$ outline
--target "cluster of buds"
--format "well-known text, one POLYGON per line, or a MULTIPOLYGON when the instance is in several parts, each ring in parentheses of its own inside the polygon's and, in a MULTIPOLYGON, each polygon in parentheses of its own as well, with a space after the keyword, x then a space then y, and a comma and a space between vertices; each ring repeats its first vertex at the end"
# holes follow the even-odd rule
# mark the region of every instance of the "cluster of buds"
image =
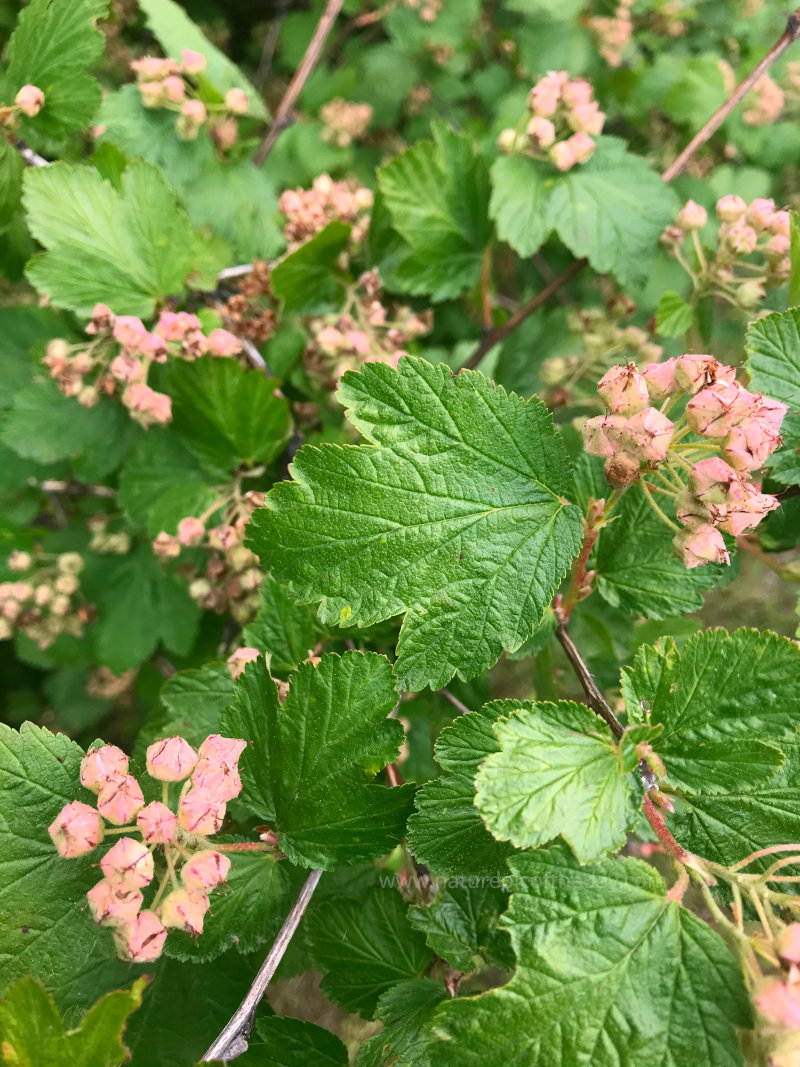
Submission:
POLYGON ((85 689, 88 696, 105 700, 118 700, 129 695, 138 673, 136 668, 130 669, 117 676, 107 666, 99 665, 89 669, 85 689))
POLYGON ((146 428, 157 423, 163 424, 171 421, 171 398, 147 386, 148 369, 153 362, 164 363, 170 357, 194 360, 207 353, 223 357, 233 356, 241 350, 241 344, 234 335, 223 329, 214 329, 206 337, 197 316, 184 312, 163 311, 153 332, 136 316, 117 316, 104 304, 96 304, 86 331, 92 341, 73 345, 61 338, 49 341, 43 362, 64 395, 76 398, 81 405, 88 408, 94 406, 102 396, 120 395, 132 418, 146 428))
POLYGON ((631 9, 635 0, 620 0, 613 16, 605 16, 591 17, 587 20, 587 24, 597 37, 600 54, 610 66, 615 68, 621 65, 624 52, 632 37, 633 27, 631 16, 631 9))
POLYGON ((324 104, 320 109, 319 116, 324 126, 322 134, 323 140, 339 147, 346 147, 363 137, 370 124, 374 111, 370 104, 352 102, 336 97, 324 104))
POLYGON ((674 225, 669 226, 662 236, 662 242, 691 276, 695 300, 707 296, 716 296, 746 311, 752 310, 764 299, 767 288, 778 288, 787 281, 791 270, 789 212, 777 209, 772 199, 756 198, 749 204, 737 195, 726 195, 716 202, 716 215, 722 224, 719 228, 716 249, 713 255, 706 255, 700 234, 708 222, 707 211, 691 199, 681 210, 674 225), (685 248, 687 241, 693 247, 695 263, 693 267, 688 261, 685 248))
POLYGON ((778 119, 784 109, 785 99, 783 89, 767 74, 763 74, 754 85, 752 91, 754 103, 743 115, 744 122, 752 126, 759 126, 770 125, 778 119))
POLYGON ((657 33, 663 33, 670 37, 676 38, 686 34, 692 14, 691 10, 687 5, 686 0, 659 0, 658 8, 650 14, 649 24, 657 33))
POLYGON ((441 11, 443 0, 404 0, 406 7, 419 12, 420 18, 424 21, 430 23, 434 21, 441 11))
POLYGON ((246 114, 249 106, 248 95, 240 88, 231 88, 226 92, 222 104, 210 97, 218 94, 204 93, 197 77, 206 69, 206 56, 192 50, 183 50, 180 62, 175 59, 146 56, 131 63, 144 107, 151 109, 168 109, 177 113, 175 128, 178 137, 185 141, 195 140, 203 127, 207 128, 211 137, 221 151, 229 150, 238 140, 238 125, 236 117, 246 114))
POLYGON ((184 549, 204 549, 207 555, 203 568, 191 563, 181 564, 177 570, 189 580, 189 594, 201 608, 219 613, 230 613, 241 626, 255 618, 260 605, 259 590, 264 578, 258 558, 244 543, 247 523, 255 508, 263 506, 265 498, 263 492, 251 491, 242 494, 237 481, 229 494, 219 500, 201 517, 187 516, 180 521, 175 536, 162 530, 153 541, 153 550, 161 560, 176 559, 184 549), (224 517, 221 523, 207 528, 208 517, 221 511, 224 517))
POLYGON ((781 929, 774 939, 773 947, 781 969, 780 974, 758 979, 753 990, 753 998, 758 1014, 758 1031, 766 1054, 763 1060, 772 1067, 795 1067, 800 1049, 800 923, 791 923, 781 929))
POLYGON ((582 350, 579 354, 552 357, 543 362, 540 371, 543 398, 552 407, 585 403, 596 405, 595 383, 599 374, 621 357, 636 362, 653 362, 660 359, 663 351, 646 330, 623 322, 635 314, 637 306, 625 295, 617 294, 608 301, 604 307, 570 310, 567 316, 567 325, 582 350))
POLYGON ((531 90, 528 101, 528 114, 523 121, 526 125, 524 130, 509 128, 500 133, 497 144, 500 151, 508 154, 523 153, 533 157, 549 159, 560 171, 567 171, 576 165, 587 162, 594 152, 596 144, 592 137, 601 134, 605 121, 605 116, 594 99, 592 85, 584 80, 571 80, 566 72, 550 71, 531 90))
POLYGON ((712 355, 688 355, 648 365, 640 372, 633 363, 612 368, 600 381, 597 388, 609 414, 588 420, 583 429, 586 452, 605 458, 606 478, 620 489, 637 481, 653 509, 676 533, 673 544, 677 554, 689 569, 710 562, 729 563, 722 532, 737 536, 753 528, 779 504, 773 495, 761 493, 749 478, 781 443, 780 426, 788 407, 784 403, 749 391, 736 381, 734 368, 720 364, 712 355), (679 526, 661 510, 653 493, 670 497, 679 526), (680 398, 688 398, 684 413, 674 422, 666 415, 680 398))
POLYGON ((207 838, 221 830, 227 802, 237 797, 242 787, 237 764, 247 742, 212 734, 196 750, 179 735, 154 742, 146 751, 147 775, 162 783, 162 799, 146 804, 140 783, 129 771, 128 757, 113 744, 90 750, 81 761, 80 783, 96 796, 96 808, 81 801, 68 802, 47 829, 61 857, 72 858, 91 853, 107 835, 125 834, 104 855, 99 863, 103 878, 87 894, 88 906, 96 923, 111 927, 118 957, 133 962, 151 962, 160 956, 170 927, 197 937, 201 933, 211 891, 224 882, 231 863, 221 850, 214 850, 207 838), (155 852, 163 854, 164 865, 154 897, 145 909, 143 893, 156 877, 155 852), (173 809, 170 805, 170 785, 183 783, 173 809))
POLYGON ((278 325, 277 304, 271 288, 271 270, 268 264, 262 261, 254 261, 251 272, 238 280, 237 287, 238 291, 228 298, 224 312, 239 336, 248 339, 258 346, 273 335, 278 325))
POLYGON ((31 118, 35 117, 41 110, 45 103, 45 93, 39 88, 31 83, 22 86, 15 96, 15 100, 13 105, 0 106, 0 125, 13 129, 18 123, 21 114, 31 118))
POLYGON ((131 550, 131 539, 130 534, 123 530, 115 532, 108 531, 110 516, 104 513, 97 513, 89 518, 86 524, 91 536, 89 547, 90 551, 100 554, 109 555, 125 555, 131 550))
POLYGON ((7 567, 13 573, 19 576, 18 580, 0 583, 0 639, 9 639, 16 633, 24 634, 45 650, 63 633, 79 637, 92 616, 92 609, 82 598, 78 576, 83 568, 83 559, 77 552, 69 552, 53 555, 15 550, 8 556, 7 567))
POLYGON ((293 251, 321 231, 332 221, 339 220, 352 226, 351 241, 357 244, 363 242, 367 232, 374 198, 371 190, 360 186, 353 180, 334 181, 328 174, 322 174, 315 178, 309 190, 300 188, 284 191, 280 198, 279 209, 286 219, 284 233, 289 251, 293 251))
POLYGON ((345 371, 358 369, 367 362, 383 362, 396 367, 400 357, 407 354, 406 345, 430 331, 432 324, 432 312, 417 313, 407 306, 399 305, 389 308, 381 302, 381 280, 378 272, 374 270, 363 273, 348 295, 342 312, 311 320, 309 326, 312 336, 304 354, 305 365, 312 375, 332 388, 345 371))

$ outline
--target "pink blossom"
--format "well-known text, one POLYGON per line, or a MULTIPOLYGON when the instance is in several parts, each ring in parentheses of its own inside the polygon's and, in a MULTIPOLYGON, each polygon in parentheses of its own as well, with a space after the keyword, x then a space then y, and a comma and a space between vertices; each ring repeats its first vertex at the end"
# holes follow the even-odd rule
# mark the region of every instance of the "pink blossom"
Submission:
POLYGON ((316 336, 316 343, 325 354, 334 355, 346 346, 345 337, 341 331, 331 326, 326 326, 316 336))
POLYGON ((188 49, 184 49, 181 54, 181 64, 184 71, 189 74, 196 74, 202 72, 206 67, 206 57, 202 54, 193 50, 188 49))
POLYGON ((200 329, 200 321, 196 315, 185 312, 171 312, 167 311, 161 313, 155 331, 166 340, 181 341, 189 329, 200 329))
POLYGON ((568 82, 563 88, 563 97, 566 103, 574 108, 591 102, 593 94, 593 89, 591 85, 588 81, 576 79, 568 82))
POLYGON ((755 397, 736 382, 732 383, 717 382, 703 389, 690 400, 686 409, 687 422, 695 433, 711 437, 725 437, 733 425, 745 417, 752 409, 755 403, 755 397))
POLYGON ((115 926, 125 926, 134 921, 143 903, 143 897, 140 891, 120 892, 112 883, 104 878, 86 893, 90 911, 95 922, 101 925, 115 926))
POLYGON ((583 434, 585 451, 589 454, 609 458, 619 450, 622 432, 627 421, 621 416, 607 415, 588 419, 583 425, 583 434))
POLYGON ((693 467, 688 478, 689 489, 698 497, 713 503, 727 503, 731 498, 731 494, 737 493, 735 488, 741 485, 741 476, 719 457, 713 457, 696 463, 693 467))
POLYGON ((91 322, 87 326, 85 332, 90 335, 93 335, 111 329, 115 321, 115 317, 111 309, 104 304, 100 303, 96 303, 93 309, 91 322))
POLYGON ((180 102, 185 97, 185 87, 183 79, 177 75, 170 75, 164 79, 163 85, 168 99, 174 103, 180 102))
POLYGON ((202 892, 192 893, 185 889, 178 889, 172 891, 163 901, 159 910, 161 921, 165 927, 178 929, 195 936, 202 934, 204 916, 209 906, 208 898, 202 892))
POLYGON ((692 530, 684 530, 677 534, 673 540, 673 544, 676 554, 680 557, 687 568, 691 569, 711 562, 729 564, 730 560, 721 534, 713 527, 709 525, 692 530))
POLYGON ((156 843, 165 843, 173 839, 177 823, 177 817, 164 803, 157 801, 153 801, 147 805, 138 813, 136 821, 145 842, 149 844, 156 843))
POLYGON ((140 353, 151 358, 160 363, 166 362, 167 354, 167 349, 163 338, 156 332, 148 332, 140 344, 139 349, 140 353))
POLYGON ((249 102, 247 94, 240 88, 235 87, 228 90, 225 95, 225 104, 228 110, 234 114, 240 115, 246 113, 249 106, 249 102))
POLYGON ((675 382, 679 388, 693 395, 702 389, 718 381, 732 383, 736 377, 734 368, 722 365, 715 357, 705 354, 686 354, 677 358, 675 365, 675 382))
POLYGON ((786 237, 790 237, 790 213, 786 210, 780 210, 775 213, 770 222, 769 227, 770 232, 777 235, 782 235, 786 237))
POLYGON ((558 89, 550 85, 544 85, 540 83, 531 90, 532 107, 534 114, 541 117, 548 117, 554 114, 557 110, 560 94, 558 89))
POLYGON ((140 423, 146 427, 155 423, 168 423, 171 419, 171 398, 165 394, 158 393, 143 383, 136 383, 128 386, 122 396, 123 403, 128 407, 140 423))
POLYGON ((747 420, 739 425, 733 426, 721 444, 720 456, 734 469, 740 471, 750 471, 759 469, 780 443, 781 438, 767 426, 755 420, 747 420))
POLYGON ((140 360, 127 353, 121 353, 112 360, 109 370, 112 377, 121 382, 130 383, 143 382, 146 376, 146 369, 140 360))
POLYGON ((78 801, 74 801, 67 804, 48 827, 48 832, 60 855, 65 858, 73 858, 92 851, 103 838, 104 830, 102 820, 96 810, 88 805, 78 801))
POLYGON ((757 244, 758 236, 754 228, 742 222, 738 222, 730 226, 730 227, 724 235, 724 239, 731 249, 738 254, 743 255, 748 254, 754 251, 757 244))
POLYGON ((227 151, 237 142, 239 130, 237 120, 231 117, 215 124, 211 129, 211 134, 215 142, 222 151, 227 151))
POLYGON ((118 955, 129 962, 152 962, 160 957, 167 934, 167 930, 151 910, 140 911, 133 922, 114 931, 114 939, 118 955))
POLYGON ((193 778, 193 785, 219 800, 226 802, 238 796, 242 788, 242 782, 236 765, 205 758, 201 758, 198 762, 193 778))
POLYGON ((138 87, 141 97, 143 106, 150 109, 159 107, 163 102, 165 94, 163 81, 159 80, 153 80, 151 81, 139 81, 138 87))
POLYGON ((104 876, 118 892, 136 891, 142 889, 152 881, 154 873, 154 863, 151 851, 144 844, 126 836, 119 839, 99 862, 104 876))
POLYGON ((346 343, 351 349, 357 353, 367 355, 370 349, 369 338, 365 332, 358 330, 347 330, 344 335, 346 343))
POLYGON ((190 832, 203 835, 217 833, 221 827, 225 816, 226 804, 213 793, 200 787, 195 784, 181 800, 179 806, 179 824, 181 828, 190 832))
POLYGON ((750 482, 741 482, 739 488, 742 500, 736 500, 724 508, 724 514, 717 523, 720 529, 737 537, 746 530, 755 528, 769 512, 779 507, 779 502, 774 495, 760 493, 750 482))
POLYGON ((680 524, 690 530, 696 530, 701 527, 712 524, 713 514, 706 508, 701 500, 693 495, 689 490, 685 489, 677 493, 674 502, 676 516, 680 524))
POLYGON ((224 882, 231 865, 230 858, 216 851, 208 850, 203 850, 195 853, 183 866, 181 870, 181 878, 186 888, 191 892, 207 892, 224 882))
POLYGON ((190 516, 184 518, 179 522, 177 532, 177 538, 181 545, 188 546, 195 546, 201 543, 205 534, 205 525, 200 519, 190 516))
POLYGON ((656 401, 662 401, 677 391, 678 387, 675 378, 676 359, 672 358, 660 363, 648 364, 641 372, 645 382, 650 399, 656 401))
POLYGON ((101 787, 109 782, 127 776, 129 759, 122 750, 115 746, 110 744, 89 751, 82 759, 80 770, 80 780, 82 785, 93 792, 98 793, 101 787))
POLYGON ((186 740, 179 736, 175 736, 152 743, 146 750, 146 766, 148 774, 155 779, 167 782, 177 782, 185 780, 190 775, 196 764, 198 757, 196 752, 186 740))
POLYGON ((244 646, 235 650, 227 659, 227 665, 230 671, 233 680, 237 680, 244 672, 247 663, 258 660, 260 653, 258 649, 250 647, 244 646))
POLYGON ((27 84, 22 86, 15 96, 15 103, 20 110, 29 117, 34 117, 39 113, 45 102, 45 94, 35 85, 27 84))
POLYGON ((165 560, 175 558, 180 554, 181 546, 177 538, 169 534, 164 531, 160 531, 153 542, 153 551, 159 559, 165 560))
POLYGON ((780 259, 789 254, 790 250, 790 238, 783 234, 776 234, 769 239, 764 247, 765 255, 770 258, 780 259))
POLYGON ((747 204, 742 198, 737 195, 726 195, 717 201, 716 208, 717 216, 721 222, 732 223, 736 222, 745 215, 747 208, 747 204))
POLYGON ((210 546, 223 551, 227 551, 238 545, 240 538, 234 527, 228 524, 222 524, 210 529, 208 533, 210 546))
POLYGON ((755 198, 747 208, 746 215, 746 221, 757 230, 761 230, 768 229, 775 214, 775 205, 773 199, 763 198, 755 198))
POLYGON ((181 107, 181 114, 186 118, 199 125, 203 123, 207 117, 207 111, 204 104, 199 99, 191 99, 184 102, 181 107))
POLYGON ((782 960, 792 964, 800 964, 800 923, 794 922, 784 928, 781 932, 777 940, 777 946, 778 954, 782 960))
POLYGON ((647 406, 649 398, 646 382, 634 363, 612 367, 603 377, 598 384, 598 393, 611 413, 629 415, 647 406))
POLYGON ((690 199, 686 204, 679 214, 677 221, 682 230, 689 231, 702 229, 707 224, 707 213, 705 208, 690 199))
POLYGON ((603 130, 606 114, 599 110, 599 106, 594 100, 574 107, 571 113, 567 114, 567 120, 572 129, 578 132, 586 134, 599 135, 603 130))
POLYGON ((121 827, 131 821, 137 813, 144 805, 144 799, 140 785, 133 775, 126 776, 111 779, 102 784, 98 796, 98 810, 105 820, 121 827))
POLYGON ((770 978, 755 998, 755 1005, 761 1014, 772 1022, 792 1030, 800 1029, 800 986, 786 983, 778 978, 770 978))
POLYGON ((788 406, 782 402, 761 394, 753 394, 756 398, 754 417, 766 424, 775 434, 779 433, 783 419, 788 411, 788 406))
POLYGON ((115 321, 113 329, 113 337, 122 345, 133 350, 138 350, 140 345, 148 339, 149 333, 140 319, 134 316, 118 316, 115 321))
POLYGON ((549 155, 551 160, 558 170, 564 172, 568 171, 575 165, 577 161, 573 147, 569 141, 563 141, 555 144, 550 148, 549 155))
POLYGON ((243 739, 229 738, 218 735, 209 735, 198 748, 199 757, 217 762, 235 766, 247 746, 247 742, 243 739))
POLYGON ((586 163, 595 151, 596 145, 590 136, 584 132, 577 132, 570 137, 567 143, 570 148, 577 164, 581 164, 586 163))
POLYGON ((208 352, 208 341, 206 337, 200 329, 189 329, 181 342, 181 352, 184 358, 188 360, 193 360, 198 358, 208 352))
POLYGON ((623 431, 623 439, 633 445, 638 456, 650 462, 657 463, 665 458, 673 435, 674 425, 666 416, 653 407, 647 407, 633 415, 627 422, 623 431))
POLYGON ((146 78, 162 78, 175 73, 177 68, 174 60, 167 58, 162 58, 149 56, 145 56, 137 60, 132 61, 130 65, 132 70, 146 78))
POLYGON ((535 115, 530 120, 527 128, 527 132, 531 139, 539 146, 543 148, 547 148, 554 144, 556 137, 556 131, 553 122, 542 116, 535 115))
POLYGON ((242 345, 238 338, 232 333, 223 329, 218 328, 211 331, 207 338, 208 348, 212 355, 222 357, 226 357, 235 355, 242 350, 242 345))

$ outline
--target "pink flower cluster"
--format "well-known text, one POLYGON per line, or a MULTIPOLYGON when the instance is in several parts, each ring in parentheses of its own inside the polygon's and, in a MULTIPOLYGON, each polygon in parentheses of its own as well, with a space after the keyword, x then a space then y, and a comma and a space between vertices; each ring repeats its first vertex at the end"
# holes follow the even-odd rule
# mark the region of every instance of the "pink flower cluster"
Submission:
POLYGON ((351 102, 337 96, 324 104, 320 109, 319 115, 324 127, 322 134, 323 140, 339 147, 346 147, 363 137, 370 124, 374 111, 370 104, 351 102))
POLYGON ((587 18, 587 24, 598 38, 598 49, 600 54, 611 67, 619 67, 622 62, 624 51, 632 38, 633 26, 631 18, 631 9, 635 0, 620 0, 613 16, 599 16, 587 18))
POLYGON ((612 483, 623 487, 637 480, 654 508, 676 531, 674 548, 688 568, 711 562, 730 562, 721 531, 736 536, 755 527, 779 503, 773 495, 761 493, 749 479, 781 443, 779 430, 788 406, 778 401, 748 390, 735 380, 735 369, 720 364, 712 355, 688 355, 648 365, 640 372, 634 363, 612 368, 597 386, 609 414, 587 420, 583 429, 586 452, 606 458, 606 475, 612 483), (671 496, 680 528, 661 512, 651 493, 671 496), (684 414, 674 424, 666 414, 680 396, 689 396, 684 414), (652 483, 644 479, 661 465, 666 473, 654 474, 652 483), (683 471, 688 471, 688 483, 683 483, 683 471))
POLYGON ((119 393, 132 418, 146 428, 154 424, 168 423, 171 419, 171 398, 148 387, 146 382, 150 365, 154 362, 163 363, 171 356, 192 361, 207 353, 223 357, 233 356, 241 350, 241 344, 233 334, 218 327, 205 336, 197 316, 184 312, 165 311, 160 316, 155 331, 150 332, 141 320, 134 316, 116 316, 106 305, 97 304, 85 332, 96 339, 87 344, 73 345, 60 338, 49 342, 43 362, 64 395, 76 398, 86 408, 94 406, 102 395, 110 396, 119 393))
POLYGON ((568 171, 575 165, 587 162, 594 152, 596 145, 592 136, 601 134, 605 121, 605 116, 594 99, 592 85, 584 80, 571 80, 566 72, 550 71, 531 90, 528 102, 530 117, 524 135, 513 129, 503 130, 498 139, 498 149, 504 153, 525 152, 537 158, 547 158, 561 171, 568 171))
POLYGON ((743 113, 744 122, 753 126, 760 126, 769 125, 777 121, 783 110, 785 101, 784 93, 780 86, 767 74, 763 74, 754 85, 752 90, 755 100, 752 106, 743 113))
POLYGON ((204 125, 221 152, 231 148, 238 139, 238 125, 236 117, 246 114, 249 106, 248 95, 240 88, 231 88, 225 94, 223 103, 216 102, 203 93, 197 77, 206 69, 206 57, 196 51, 184 49, 179 63, 175 59, 146 56, 131 63, 144 106, 150 109, 168 109, 178 113, 175 128, 179 138, 186 141, 195 140, 204 125))
POLYGON ((16 549, 8 556, 7 567, 11 572, 20 576, 19 580, 0 582, 0 640, 8 639, 19 633, 26 635, 42 649, 49 648, 60 635, 65 634, 80 637, 92 614, 92 608, 82 600, 78 576, 83 568, 83 559, 77 552, 69 552, 54 556, 39 551, 34 554, 16 549))
POLYGON ((237 762, 247 742, 212 734, 196 750, 179 735, 157 741, 146 749, 147 774, 162 783, 162 800, 145 804, 142 788, 130 771, 128 757, 113 744, 90 750, 81 761, 80 783, 97 797, 95 807, 78 800, 67 803, 47 829, 61 857, 72 858, 92 852, 107 835, 125 832, 138 835, 141 840, 125 834, 108 850, 99 862, 103 877, 86 895, 95 922, 112 927, 116 950, 121 959, 147 963, 160 957, 169 927, 200 935, 211 891, 224 881, 231 863, 225 855, 209 847, 206 837, 220 831, 227 803, 242 791, 237 762), (164 853, 164 868, 159 874, 159 887, 148 908, 143 908, 144 892, 156 875, 154 851, 164 853), (169 806, 169 784, 183 783, 174 811, 169 806))
POLYGON ((674 225, 667 228, 662 236, 662 242, 692 276, 694 289, 698 298, 711 295, 736 303, 742 310, 751 310, 765 298, 767 288, 778 288, 788 279, 791 267, 790 248, 789 211, 777 209, 772 199, 756 198, 749 204, 737 195, 726 195, 717 201, 716 213, 720 222, 715 253, 709 256, 704 255, 700 233, 708 222, 707 211, 691 199, 681 210, 674 225), (688 260, 694 255, 694 266, 690 266, 688 260), (687 253, 687 241, 693 248, 687 253))
POLYGON ((353 180, 335 181, 326 173, 315 178, 309 190, 300 188, 284 191, 280 198, 279 209, 286 219, 284 234, 290 252, 294 250, 325 228, 331 221, 339 220, 352 226, 351 241, 357 244, 363 242, 367 231, 374 197, 371 190, 360 186, 353 180))
POLYGON ((189 594, 203 609, 223 613, 230 612, 237 622, 244 625, 254 617, 260 606, 258 590, 264 579, 258 558, 244 543, 247 523, 255 508, 263 506, 265 498, 263 492, 251 491, 241 494, 235 485, 233 490, 217 501, 203 517, 187 516, 180 521, 175 536, 162 530, 153 541, 153 551, 162 560, 178 558, 183 548, 203 548, 209 555, 202 571, 193 563, 181 564, 177 570, 189 580, 189 594), (223 512, 223 522, 207 528, 208 515, 223 512))
POLYGON ((417 313, 405 305, 386 306, 380 299, 382 284, 378 270, 372 270, 361 275, 356 291, 348 295, 346 306, 341 313, 310 320, 309 329, 312 337, 304 353, 304 361, 309 372, 332 388, 345 371, 358 369, 368 362, 384 362, 395 367, 410 342, 429 332, 432 325, 432 312, 417 313))

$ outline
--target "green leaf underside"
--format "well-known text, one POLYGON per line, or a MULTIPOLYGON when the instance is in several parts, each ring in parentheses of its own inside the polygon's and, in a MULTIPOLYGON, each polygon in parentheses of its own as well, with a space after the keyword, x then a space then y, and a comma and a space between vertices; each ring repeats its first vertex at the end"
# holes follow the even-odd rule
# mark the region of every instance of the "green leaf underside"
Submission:
POLYGON ((321 987, 339 1006, 369 1018, 374 1013, 379 997, 398 982, 420 976, 432 959, 432 953, 426 944, 423 934, 413 929, 407 919, 405 903, 397 889, 374 887, 360 900, 336 899, 321 903, 310 915, 309 926, 314 964, 325 975, 321 987))
POLYGON ((332 311, 341 306, 345 291, 344 282, 337 267, 337 261, 349 242, 351 227, 339 221, 333 221, 317 234, 283 259, 274 269, 271 275, 271 283, 275 294, 283 303, 284 313, 318 314, 327 311, 332 311))
POLYGON ((457 672, 470 679, 492 665, 504 649, 515 650, 530 636, 581 542, 580 512, 562 497, 570 485, 569 466, 548 412, 537 398, 527 401, 496 387, 479 373, 463 372, 454 380, 448 367, 404 357, 397 371, 378 363, 344 376, 339 394, 351 420, 370 445, 303 447, 291 467, 295 482, 278 484, 251 522, 251 544, 278 579, 287 580, 298 603, 322 600, 319 617, 327 624, 367 626, 406 611, 397 649, 396 669, 402 689, 440 688, 457 672))
POLYGON ((278 831, 280 848, 298 866, 330 868, 339 864, 352 864, 387 853, 403 833, 413 791, 412 787, 387 788, 371 781, 380 769, 397 758, 403 735, 401 723, 387 717, 398 701, 391 666, 385 658, 373 653, 347 652, 341 657, 328 653, 317 666, 304 664, 293 674, 285 706, 279 702, 277 689, 262 660, 250 665, 236 687, 234 704, 223 714, 222 733, 252 741, 240 760, 243 784, 242 801, 278 831))
POLYGON ((692 794, 711 794, 754 785, 771 780, 783 763, 782 740, 795 730, 800 710, 800 648, 792 641, 768 632, 741 629, 731 633, 717 628, 691 636, 679 653, 671 639, 665 639, 659 647, 643 646, 637 654, 633 667, 622 672, 622 686, 629 722, 662 723, 665 729, 652 745, 665 762, 669 783, 692 794))
POLYGON ((569 702, 525 704, 503 700, 494 730, 501 749, 484 760, 477 774, 475 803, 492 835, 522 848, 536 848, 561 835, 581 863, 593 862, 625 846, 627 829, 637 818, 632 778, 624 773, 620 756, 607 726, 585 706, 569 702))
POLYGON ((488 756, 501 750, 491 727, 503 712, 502 702, 495 702, 460 718, 441 732, 435 746, 436 757, 442 769, 441 777, 423 785, 415 797, 416 812, 408 819, 408 841, 418 861, 426 865, 435 874, 475 875, 502 878, 507 874, 505 859, 514 851, 509 843, 495 840, 486 828, 474 803, 475 793, 474 780, 480 764, 488 756))
POLYGON ((23 200, 31 233, 48 249, 31 260, 26 271, 29 280, 57 306, 68 308, 88 318, 96 301, 106 302, 116 313, 150 317, 156 304, 169 295, 181 292, 194 263, 194 236, 189 220, 160 171, 149 163, 134 162, 125 169, 120 193, 94 169, 61 162, 29 170, 24 177, 23 200))
POLYGON ((797 455, 800 445, 800 414, 797 409, 800 395, 800 308, 792 308, 784 313, 774 313, 749 324, 746 347, 752 388, 789 405, 789 410, 784 418, 781 428, 784 446, 767 461, 780 479, 788 484, 800 484, 800 460, 797 455))
POLYGON ((426 978, 403 981, 389 989, 380 997, 375 1013, 375 1018, 383 1023, 382 1032, 366 1041, 359 1051, 356 1067, 412 1067, 424 1062, 418 1058, 427 1043, 427 1037, 421 1032, 437 1006, 448 997, 446 989, 438 982, 426 978))
POLYGON ((656 321, 657 331, 664 336, 675 337, 683 335, 692 325, 694 321, 694 310, 681 295, 671 290, 662 294, 658 307, 656 321))
POLYGON ((482 995, 451 1000, 438 1007, 431 1024, 430 1062, 446 1067, 594 1067, 685 1067, 739 1067, 742 1058, 734 1028, 750 1026, 748 1001, 739 969, 721 938, 686 909, 668 901, 659 874, 640 861, 612 860, 582 869, 564 848, 555 847, 513 857, 512 864, 514 893, 504 924, 509 929, 517 958, 517 973, 508 985, 482 995))
POLYGON ((248 1051, 237 1059, 241 1067, 347 1067, 348 1059, 347 1048, 334 1034, 320 1026, 293 1018, 274 1016, 257 1019, 255 1027, 256 1036, 250 1041, 248 1051))
POLYGON ((424 933, 430 948, 456 970, 468 973, 487 963, 513 970, 513 957, 507 931, 498 927, 498 921, 508 904, 508 893, 506 887, 500 888, 505 879, 498 877, 496 881, 481 879, 454 879, 446 884, 427 907, 411 907, 408 914, 412 926, 424 933))
POLYGON ((17 1067, 113 1067, 130 1059, 122 1040, 123 1033, 129 1015, 139 1008, 148 978, 138 978, 129 990, 117 990, 102 997, 82 1017, 77 1027, 66 1031, 54 1000, 37 978, 25 976, 11 984, 0 1001, 0 1037, 4 1062, 17 1067))
POLYGON ((378 170, 378 184, 396 231, 410 244, 411 252, 398 266, 396 277, 408 292, 430 295, 434 302, 455 297, 478 281, 483 251, 492 233, 486 210, 489 193, 488 174, 485 165, 466 138, 450 130, 441 123, 433 123, 433 140, 420 142, 378 170))

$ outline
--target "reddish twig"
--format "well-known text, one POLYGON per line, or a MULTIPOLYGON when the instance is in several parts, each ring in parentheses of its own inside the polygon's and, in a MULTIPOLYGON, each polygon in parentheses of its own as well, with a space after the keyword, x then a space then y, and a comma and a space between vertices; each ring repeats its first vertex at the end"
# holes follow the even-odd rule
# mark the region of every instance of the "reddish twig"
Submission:
POLYGON ((587 508, 587 514, 584 520, 584 537, 580 553, 574 561, 568 590, 560 604, 557 612, 560 622, 566 624, 575 605, 587 596, 591 589, 594 572, 587 573, 587 565, 589 557, 599 534, 604 517, 605 500, 590 499, 587 508))
MULTIPOLYGON (((675 160, 662 174, 663 181, 670 182, 681 173, 693 156, 711 137, 758 80, 800 35, 800 7, 788 17, 785 31, 756 68, 740 83, 729 97, 704 125, 675 160)), ((583 270, 588 263, 587 259, 580 259, 552 280, 544 289, 516 311, 507 321, 483 337, 473 353, 463 366, 467 369, 474 369, 494 346, 500 342, 562 287, 583 270)))
POLYGON ((585 693, 589 707, 607 723, 616 738, 620 739, 624 733, 624 727, 613 711, 595 682, 586 664, 569 634, 563 622, 559 622, 556 631, 556 635, 580 681, 585 693))
POLYGON ((343 0, 328 0, 304 56, 278 106, 272 124, 254 156, 254 164, 259 167, 263 164, 281 133, 291 123, 291 114, 306 82, 317 64, 326 41, 335 21, 339 14, 343 5, 343 0))
POLYGON ((452 693, 447 688, 438 689, 438 694, 442 696, 461 714, 470 714, 471 710, 452 693))
POLYGON ((643 802, 643 809, 645 816, 665 849, 671 855, 680 863, 684 863, 690 859, 690 855, 679 844, 668 829, 661 816, 656 809, 649 796, 645 795, 643 802))

